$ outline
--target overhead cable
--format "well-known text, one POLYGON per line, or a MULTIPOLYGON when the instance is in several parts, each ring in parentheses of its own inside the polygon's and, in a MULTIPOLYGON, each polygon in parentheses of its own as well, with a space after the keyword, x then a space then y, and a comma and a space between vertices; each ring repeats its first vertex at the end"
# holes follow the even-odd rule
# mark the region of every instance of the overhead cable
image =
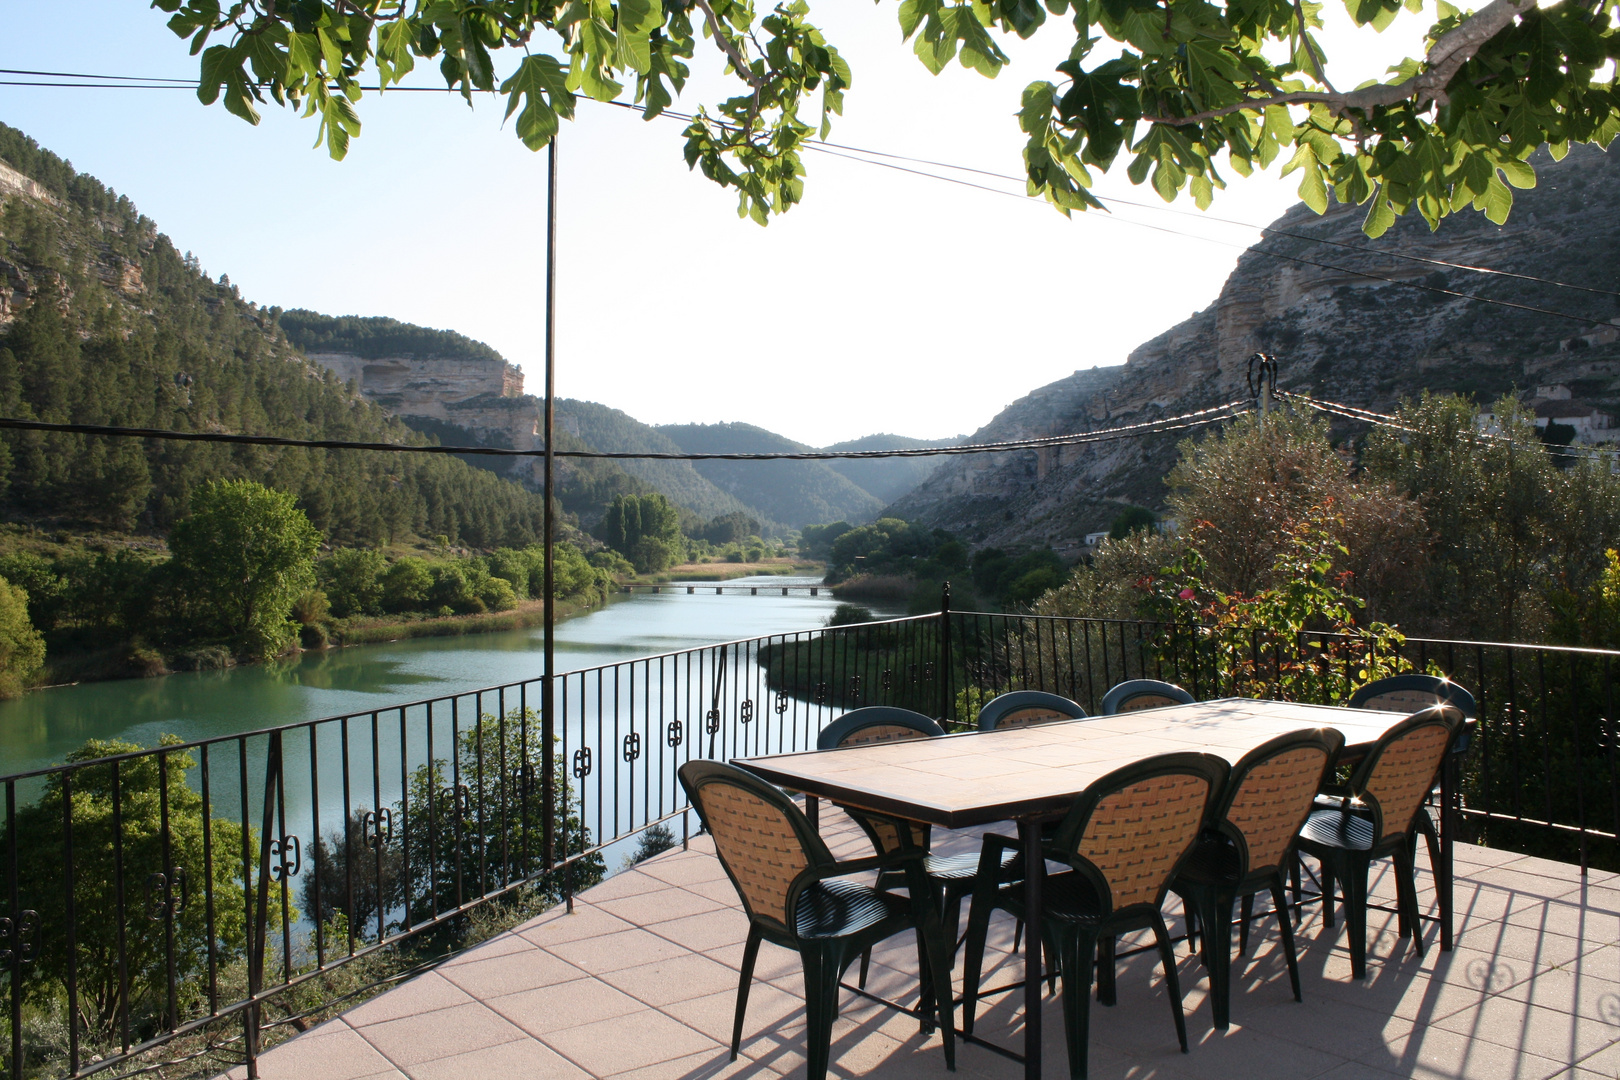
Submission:
MULTIPOLYGON (((1095 196, 1105 207, 1114 204, 1250 229, 1269 236, 1279 236, 1365 254, 1606 296, 1620 297, 1620 292, 1496 268, 1374 248, 1200 212, 1194 212, 1116 196, 1095 196)), ((74 83, 0 80, 0 86, 71 87, 114 89, 193 89, 199 84, 194 80, 93 74, 0 68, 0 74, 21 75, 55 79, 98 80, 74 83)), ((805 146, 837 156, 866 155, 850 159, 878 165, 884 162, 865 159, 879 158, 974 174, 1018 184, 1026 183, 1028 179, 985 169, 820 140, 806 140, 805 146)), ((1323 264, 1293 259, 1375 280, 1416 287, 1488 303, 1495 303, 1601 325, 1602 321, 1492 299, 1323 264)), ((361 89, 375 92, 458 93, 457 88, 402 86, 387 88, 368 86, 361 89)), ((1028 200, 1028 196, 976 184, 964 183, 967 187, 1028 200)), ((696 120, 693 114, 664 109, 659 115, 684 122, 696 120)), ((920 170, 902 169, 898 170, 957 184, 961 181, 920 170)), ((615 101, 600 103, 645 113, 645 107, 631 102, 615 101)), ((1171 235, 1222 243, 1206 237, 1169 229, 1158 229, 1171 235)), ((1290 256, 1254 249, 1261 254, 1286 259, 1290 256)), ((1118 219, 1140 227, 1156 228, 1130 219, 1118 219)))
MULTIPOLYGON (((620 460, 735 461, 887 459, 1007 452, 1100 443, 1196 428, 1225 421, 1251 411, 1251 402, 1235 401, 1219 406, 1151 421, 1094 431, 1027 439, 982 443, 867 451, 812 451, 775 453, 555 451, 555 458, 620 460)), ((309 439, 217 432, 189 432, 161 429, 52 422, 0 417, 0 429, 97 436, 331 450, 361 450, 378 452, 530 458, 543 457, 544 448, 524 450, 486 446, 424 445, 336 440, 309 439)))

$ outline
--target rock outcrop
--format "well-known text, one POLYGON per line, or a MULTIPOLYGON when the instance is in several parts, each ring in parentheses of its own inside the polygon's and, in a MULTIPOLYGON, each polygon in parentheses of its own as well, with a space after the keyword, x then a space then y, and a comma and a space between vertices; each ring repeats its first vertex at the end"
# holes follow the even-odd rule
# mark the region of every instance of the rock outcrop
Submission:
MULTIPOLYGON (((1596 149, 1576 146, 1560 164, 1540 154, 1538 188, 1520 192, 1509 223, 1499 228, 1472 211, 1449 218, 1432 235, 1414 213, 1375 242, 1360 233, 1361 208, 1334 204, 1321 218, 1299 205, 1272 224, 1265 239, 1243 254, 1214 304, 1134 350, 1123 365, 1078 371, 1015 402, 972 437, 973 442, 1062 434, 1171 416, 1245 397, 1248 358, 1258 350, 1281 358, 1280 386, 1379 411, 1426 390, 1471 394, 1485 404, 1504 393, 1550 383, 1569 384, 1579 400, 1614 413, 1620 400, 1620 299, 1620 161, 1596 149), (1507 275, 1470 272, 1447 263, 1505 271, 1507 275), (1514 308, 1476 302, 1471 295, 1523 306, 1514 308)), ((977 546, 1050 546, 1072 557, 1086 533, 1105 528, 1125 504, 1160 506, 1168 493, 1162 479, 1175 458, 1181 434, 1126 439, 1080 447, 949 459, 887 512, 959 532, 977 546)))

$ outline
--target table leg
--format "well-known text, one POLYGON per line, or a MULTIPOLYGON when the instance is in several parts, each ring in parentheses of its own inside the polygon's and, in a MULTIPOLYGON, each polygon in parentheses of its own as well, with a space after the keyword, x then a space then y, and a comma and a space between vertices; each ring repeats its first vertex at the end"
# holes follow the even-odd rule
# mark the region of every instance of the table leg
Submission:
POLYGON ((1450 951, 1453 946, 1454 897, 1453 893, 1454 871, 1454 843, 1458 816, 1456 812, 1460 777, 1459 754, 1448 752, 1442 766, 1441 779, 1440 865, 1436 877, 1436 885, 1441 925, 1441 951, 1450 951))
POLYGON ((1026 932, 1024 948, 1025 1062, 1025 1080, 1039 1080, 1042 1074, 1042 965, 1044 950, 1044 936, 1042 929, 1045 865, 1041 845, 1041 826, 1037 820, 1021 820, 1019 824, 1025 864, 1025 910, 1026 932))

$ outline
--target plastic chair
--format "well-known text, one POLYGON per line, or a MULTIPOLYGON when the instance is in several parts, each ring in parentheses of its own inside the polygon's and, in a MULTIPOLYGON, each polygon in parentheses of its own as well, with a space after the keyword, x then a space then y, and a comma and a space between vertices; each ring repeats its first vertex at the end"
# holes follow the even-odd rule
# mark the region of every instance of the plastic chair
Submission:
MULTIPOLYGON (((1466 719, 1477 716, 1477 705, 1471 692, 1450 680, 1422 674, 1403 674, 1375 681, 1357 690, 1349 700, 1349 707, 1415 713, 1438 704, 1449 704, 1460 710, 1466 719)), ((1424 834, 1431 860, 1431 868, 1437 881, 1443 881, 1447 871, 1442 861, 1440 839, 1434 819, 1425 805, 1413 818, 1414 831, 1424 834)), ((1454 755, 1464 755, 1469 747, 1469 736, 1465 726, 1451 748, 1454 755)), ((1437 793, 1431 788, 1431 797, 1437 793)))
MULTIPOLYGON (((826 727, 818 736, 817 749, 823 750, 888 741, 942 736, 946 733, 936 721, 922 714, 898 707, 872 706, 853 710, 826 727)), ((978 855, 941 856, 929 854, 923 866, 954 946, 960 921, 961 900, 970 894, 979 865, 978 855)), ((900 828, 895 822, 846 807, 844 812, 864 831, 880 856, 902 850, 900 828)), ((896 869, 879 873, 877 888, 886 891, 907 886, 903 871, 896 869)), ((931 846, 931 828, 923 823, 910 823, 911 844, 925 851, 931 846)), ((869 970, 870 952, 863 953, 857 985, 864 988, 869 970)))
POLYGON ((1038 691, 1025 690, 1006 693, 998 696, 983 706, 977 718, 977 729, 981 731, 1023 727, 1046 723, 1088 718, 1086 712, 1078 703, 1059 695, 1038 691))
POLYGON ((1123 712, 1177 705, 1192 704, 1194 699, 1187 691, 1177 685, 1159 680, 1137 679, 1119 683, 1106 692, 1101 704, 1102 715, 1115 715, 1123 712))
MULTIPOLYGON (((1041 934, 1058 959, 1071 1078, 1082 1080, 1087 1076, 1090 994, 1094 963, 1099 972, 1099 1000, 1108 1005, 1115 1001, 1113 945, 1118 934, 1151 927, 1155 934, 1181 1050, 1188 1048, 1182 999, 1169 937, 1160 909, 1171 881, 1192 848, 1230 769, 1225 761, 1206 753, 1174 753, 1147 758, 1111 772, 1086 788, 1077 798, 1053 838, 1042 842, 1044 858, 1070 867, 1046 879, 1041 934)), ((990 834, 986 839, 970 911, 965 960, 963 1009, 965 1033, 972 1034, 990 914, 997 907, 1024 918, 1023 885, 998 885, 990 872, 1006 849, 1019 847, 1014 838, 990 834)))
POLYGON ((942 1032, 947 1066, 954 1069, 950 955, 921 872, 924 853, 908 843, 896 854, 838 862, 788 795, 744 770, 716 761, 692 760, 679 768, 680 781, 715 843, 718 858, 742 900, 749 922, 734 1018, 731 1058, 736 1061, 755 963, 762 940, 797 951, 802 959, 806 998, 807 1078, 824 1080, 828 1070, 832 1026, 838 1014, 840 978, 855 956, 899 932, 917 931, 922 1000, 919 1009, 925 1034, 936 1019, 942 1032), (907 899, 848 880, 845 876, 871 870, 904 872, 913 886, 907 899), (936 981, 934 972, 943 973, 943 986, 936 981))
POLYGON ((1354 979, 1365 978, 1367 890, 1371 861, 1389 857, 1395 861, 1401 938, 1410 937, 1420 959, 1424 950, 1415 893, 1413 823, 1463 722, 1461 711, 1450 705, 1439 705, 1414 714, 1390 729, 1362 759, 1345 788, 1328 790, 1339 801, 1336 809, 1314 809, 1299 832, 1298 851, 1315 857, 1322 865, 1323 924, 1333 926, 1334 882, 1343 882, 1354 979))
POLYGON ((1215 1028, 1229 1028, 1232 912, 1237 897, 1245 899, 1241 953, 1246 952, 1248 920, 1253 894, 1268 888, 1279 924, 1295 1000, 1302 1000, 1294 936, 1284 892, 1283 867, 1292 865, 1297 832, 1312 810, 1314 797, 1343 745, 1343 735, 1333 728, 1304 729, 1279 736, 1247 753, 1234 767, 1211 813, 1212 828, 1203 835, 1170 887, 1192 908, 1203 931, 1203 961, 1209 973, 1215 1028))

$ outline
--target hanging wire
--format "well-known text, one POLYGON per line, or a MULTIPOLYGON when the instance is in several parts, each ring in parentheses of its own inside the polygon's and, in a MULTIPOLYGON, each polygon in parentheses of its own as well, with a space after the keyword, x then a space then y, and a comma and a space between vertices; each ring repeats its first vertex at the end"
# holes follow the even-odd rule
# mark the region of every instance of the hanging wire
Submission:
MULTIPOLYGON (((868 451, 815 451, 768 453, 730 453, 555 451, 555 458, 619 460, 736 461, 885 459, 995 453, 1100 443, 1196 428, 1225 421, 1251 411, 1251 403, 1239 400, 1211 408, 1100 431, 1006 441, 868 451)), ((524 450, 479 446, 414 445, 393 443, 298 439, 258 435, 51 422, 0 417, 0 429, 186 442, 222 443, 331 450, 361 450, 378 452, 532 458, 545 456, 545 448, 524 450)))
MULTIPOLYGON (((1218 216, 1113 196, 1096 196, 1102 204, 1126 206, 1254 230, 1269 236, 1278 236, 1368 254, 1610 297, 1620 297, 1620 291, 1597 288, 1540 276, 1374 248, 1218 216)), ((888 164, 897 161, 968 173, 1024 185, 1028 179, 988 170, 820 140, 806 140, 805 146, 814 151, 1038 204, 1032 197, 931 172, 888 164)), ((1124 218, 1105 218, 1179 237, 1187 238, 1361 277, 1450 296, 1602 326, 1611 325, 1601 320, 1337 266, 1124 218)), ((195 89, 197 82, 193 80, 0 68, 0 74, 53 79, 99 80, 77 82, 0 80, 0 86, 124 89, 195 89)), ((384 93, 458 93, 455 87, 366 87, 362 90, 384 93)), ((689 123, 697 119, 694 114, 664 109, 658 116, 689 123)), ((630 102, 617 101, 600 103, 643 113, 646 107, 630 102)))

